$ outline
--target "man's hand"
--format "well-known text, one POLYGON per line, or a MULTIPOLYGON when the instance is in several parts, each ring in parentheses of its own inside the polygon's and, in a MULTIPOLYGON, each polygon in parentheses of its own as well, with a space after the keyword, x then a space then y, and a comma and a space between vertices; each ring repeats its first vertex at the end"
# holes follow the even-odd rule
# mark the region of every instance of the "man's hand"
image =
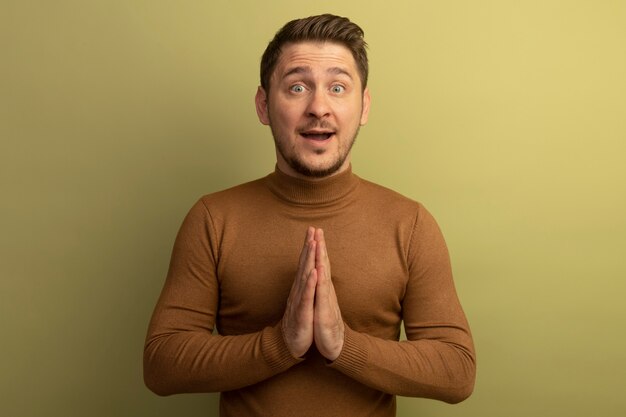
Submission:
POLYGON ((315 268, 315 263, 317 242, 315 240, 315 231, 314 227, 309 227, 300 256, 298 270, 288 298, 285 312, 281 324, 284 340, 291 354, 296 358, 300 358, 306 353, 313 342, 314 300, 317 281, 317 272, 315 268))
POLYGON ((322 229, 316 229, 314 237, 316 243, 315 262, 315 269, 317 274, 315 295, 314 312, 314 338, 316 346, 322 355, 329 360, 334 361, 342 351, 344 339, 344 325, 331 277, 330 263, 322 229))
POLYGON ((308 228, 304 245, 300 255, 299 267, 287 302, 287 306, 281 324, 285 342, 292 356, 299 358, 306 353, 314 341, 320 353, 329 360, 335 360, 339 355, 343 347, 344 335, 344 326, 331 277, 330 263, 322 229, 308 228))

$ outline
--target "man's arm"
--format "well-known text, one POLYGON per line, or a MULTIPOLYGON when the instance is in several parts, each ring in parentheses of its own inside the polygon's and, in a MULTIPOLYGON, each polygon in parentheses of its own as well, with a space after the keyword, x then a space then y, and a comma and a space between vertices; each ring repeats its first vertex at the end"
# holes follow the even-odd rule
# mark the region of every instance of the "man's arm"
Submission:
MULTIPOLYGON (((473 344, 469 328, 455 291, 447 249, 440 231, 431 215, 420 206, 408 253, 409 280, 402 306, 404 323, 408 341, 401 342, 386 340, 355 331, 345 324, 345 333, 341 353, 330 366, 364 384, 384 392, 397 395, 432 398, 452 403, 462 401, 472 393, 475 377, 475 358, 473 344)), ((335 300, 335 306, 328 307, 328 311, 338 307, 335 300)), ((374 300, 371 308, 376 308, 374 300)))
POLYGON ((307 234, 300 260, 298 271, 288 302, 288 307, 282 321, 275 325, 254 333, 234 336, 224 336, 213 334, 219 302, 219 290, 216 268, 218 253, 216 234, 208 211, 200 200, 190 211, 182 225, 175 243, 167 279, 152 317, 144 350, 144 378, 147 386, 156 393, 162 395, 190 392, 214 392, 232 390, 253 384, 285 371, 302 360, 297 358, 305 353, 313 339, 312 332, 313 296, 315 281, 307 280, 314 268, 315 247, 312 243, 312 233, 307 234), (308 323, 310 328, 293 336, 293 323, 308 323))

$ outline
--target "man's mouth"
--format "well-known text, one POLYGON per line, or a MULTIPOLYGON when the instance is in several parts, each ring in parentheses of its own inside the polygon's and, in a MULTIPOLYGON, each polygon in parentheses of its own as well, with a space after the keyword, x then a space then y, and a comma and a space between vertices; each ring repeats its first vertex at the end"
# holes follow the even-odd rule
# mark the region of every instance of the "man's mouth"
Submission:
POLYGON ((329 139, 336 133, 333 131, 325 131, 312 130, 308 131, 300 132, 300 135, 306 139, 308 139, 318 141, 324 141, 329 139))

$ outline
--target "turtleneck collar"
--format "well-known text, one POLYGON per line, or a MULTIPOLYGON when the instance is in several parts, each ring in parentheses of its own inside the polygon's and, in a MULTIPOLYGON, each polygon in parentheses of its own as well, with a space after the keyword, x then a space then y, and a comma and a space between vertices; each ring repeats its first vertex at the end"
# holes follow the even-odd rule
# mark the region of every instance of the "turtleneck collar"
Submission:
POLYGON ((352 168, 350 165, 347 170, 327 178, 315 180, 302 179, 290 176, 281 171, 276 166, 274 172, 266 177, 266 183, 269 189, 280 199, 293 204, 300 205, 315 205, 322 206, 331 205, 352 193, 357 187, 359 183, 359 178, 352 173, 352 168))

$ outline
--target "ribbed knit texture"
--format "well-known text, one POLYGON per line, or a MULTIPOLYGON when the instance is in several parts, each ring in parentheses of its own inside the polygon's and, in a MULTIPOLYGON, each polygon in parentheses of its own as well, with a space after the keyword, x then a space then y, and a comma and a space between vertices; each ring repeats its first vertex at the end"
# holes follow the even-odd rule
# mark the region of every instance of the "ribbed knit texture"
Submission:
POLYGON ((423 206, 392 191, 356 177, 350 170, 318 182, 297 179, 276 170, 270 176, 201 198, 185 218, 175 242, 168 276, 149 328, 144 357, 144 373, 147 386, 162 395, 184 392, 221 392, 220 416, 395 416, 395 395, 421 396, 451 402, 461 401, 471 393, 476 372, 471 334, 455 292, 446 246, 436 223, 423 206), (281 334, 280 324, 308 226, 324 228, 332 271, 332 278, 346 327, 343 352, 333 363, 326 361, 313 346, 303 358, 292 358, 281 334), (398 341, 403 319, 408 341, 398 341))

